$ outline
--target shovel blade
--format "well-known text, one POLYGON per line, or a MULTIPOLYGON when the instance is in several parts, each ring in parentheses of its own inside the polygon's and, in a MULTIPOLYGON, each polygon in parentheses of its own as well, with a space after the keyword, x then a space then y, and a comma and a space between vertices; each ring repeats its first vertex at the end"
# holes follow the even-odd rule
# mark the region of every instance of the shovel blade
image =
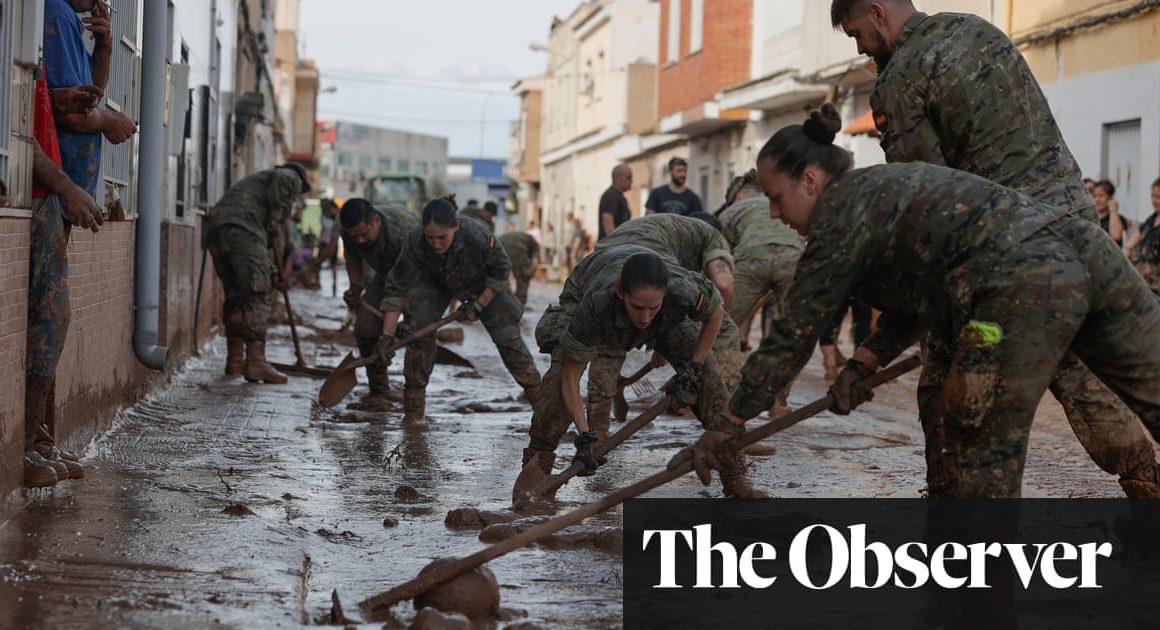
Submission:
POLYGON ((463 367, 474 370, 475 368, 472 362, 442 345, 437 345, 436 364, 449 365, 463 367))
POLYGON ((536 458, 532 458, 523 468, 517 477, 513 486, 512 495, 512 503, 514 507, 526 502, 529 497, 534 498, 537 488, 548 478, 540 468, 539 463, 536 458))
POLYGON ((357 386, 357 379, 355 368, 351 365, 357 361, 353 354, 348 354, 325 380, 320 389, 318 399, 320 404, 326 408, 332 407, 337 404, 357 386))

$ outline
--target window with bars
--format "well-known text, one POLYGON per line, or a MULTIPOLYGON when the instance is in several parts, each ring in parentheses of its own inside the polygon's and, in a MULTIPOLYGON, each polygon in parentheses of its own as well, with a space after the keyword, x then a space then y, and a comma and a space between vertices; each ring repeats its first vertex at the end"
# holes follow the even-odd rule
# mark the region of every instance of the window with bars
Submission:
MULTIPOLYGON (((139 5, 135 0, 108 0, 115 10, 112 17, 113 50, 110 63, 110 76, 107 88, 105 105, 110 109, 123 113, 134 120, 138 120, 139 94, 140 49, 138 38, 140 16, 138 11, 139 5)), ((126 218, 135 215, 135 196, 132 192, 134 184, 133 180, 136 137, 119 145, 113 145, 105 141, 102 148, 102 175, 107 185, 114 191, 126 218)), ((113 208, 113 216, 117 219, 117 210, 113 208)))
POLYGON ((12 179, 10 176, 11 116, 13 72, 13 28, 14 14, 12 5, 15 0, 0 0, 0 178, 9 188, 8 193, 14 192, 12 179))

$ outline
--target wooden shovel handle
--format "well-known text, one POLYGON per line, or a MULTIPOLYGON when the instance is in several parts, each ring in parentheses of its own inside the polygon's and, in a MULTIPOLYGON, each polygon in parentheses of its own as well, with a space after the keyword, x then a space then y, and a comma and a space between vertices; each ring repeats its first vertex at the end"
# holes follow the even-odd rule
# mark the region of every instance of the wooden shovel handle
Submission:
MULTIPOLYGON (((562 529, 578 523, 591 516, 615 506, 629 498, 635 497, 692 471, 693 467, 691 453, 686 453, 672 462, 667 469, 564 515, 548 521, 470 555, 432 570, 426 574, 362 601, 360 605, 371 621, 382 621, 389 607, 401 601, 414 598, 463 573, 516 549, 543 539, 562 529)), ((828 393, 825 397, 802 408, 773 420, 746 433, 735 445, 741 449, 829 408, 834 401, 828 393)), ((864 386, 875 387, 896 378, 921 365, 921 358, 915 355, 894 364, 861 381, 864 386)))

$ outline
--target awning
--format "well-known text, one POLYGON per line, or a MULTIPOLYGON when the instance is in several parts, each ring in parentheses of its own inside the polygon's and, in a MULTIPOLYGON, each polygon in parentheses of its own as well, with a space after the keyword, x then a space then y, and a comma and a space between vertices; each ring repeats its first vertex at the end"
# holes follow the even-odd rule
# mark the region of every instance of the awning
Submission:
POLYGON ((868 110, 867 112, 860 116, 853 122, 842 130, 843 133, 850 135, 870 135, 878 138, 879 133, 874 120, 874 114, 872 110, 868 110))

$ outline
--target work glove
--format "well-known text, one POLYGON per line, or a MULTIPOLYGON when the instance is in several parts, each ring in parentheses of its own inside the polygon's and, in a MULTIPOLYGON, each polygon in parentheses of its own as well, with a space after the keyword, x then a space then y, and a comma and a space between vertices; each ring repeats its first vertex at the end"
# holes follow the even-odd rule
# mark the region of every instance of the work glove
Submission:
POLYGON ((861 380, 875 373, 875 370, 858 360, 850 359, 839 373, 835 381, 828 390, 833 400, 830 410, 841 415, 845 415, 861 404, 873 399, 874 394, 872 389, 861 384, 861 380))
POLYGON ((745 431, 743 426, 735 424, 727 417, 720 415, 707 429, 705 433, 692 445, 677 453, 668 464, 668 469, 674 469, 688 458, 692 458, 694 471, 703 485, 710 485, 712 470, 728 473, 733 470, 736 456, 735 442, 745 431))
POLYGON ((688 407, 697 402, 704 374, 704 366, 700 363, 687 363, 677 369, 675 376, 668 383, 665 388, 666 393, 670 396, 672 402, 671 409, 676 410, 688 407))
POLYGON ((394 346, 400 341, 393 335, 383 334, 376 344, 374 351, 374 356, 375 362, 385 366, 389 364, 395 354, 394 346))
POLYGON ((363 289, 362 285, 353 285, 343 293, 343 300, 348 307, 352 309, 358 309, 361 304, 363 289))
POLYGON ((576 454, 574 458, 574 462, 580 462, 585 465, 585 469, 578 473, 579 476, 590 476, 596 473, 597 468, 607 462, 607 457, 596 455, 594 448, 598 442, 595 432, 591 431, 587 431, 579 434, 574 442, 576 450, 576 454))
POLYGON ((461 322, 473 322, 478 320, 483 309, 483 307, 479 305, 477 300, 466 300, 461 303, 456 312, 457 320, 461 322))

